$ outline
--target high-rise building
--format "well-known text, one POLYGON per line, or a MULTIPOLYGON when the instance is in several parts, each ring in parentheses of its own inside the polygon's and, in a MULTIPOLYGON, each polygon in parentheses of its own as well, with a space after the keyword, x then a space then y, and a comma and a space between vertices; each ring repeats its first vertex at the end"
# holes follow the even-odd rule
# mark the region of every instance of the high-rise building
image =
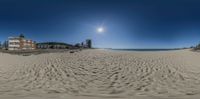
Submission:
POLYGON ((91 39, 87 39, 86 42, 87 49, 88 48, 92 48, 92 40, 91 39))

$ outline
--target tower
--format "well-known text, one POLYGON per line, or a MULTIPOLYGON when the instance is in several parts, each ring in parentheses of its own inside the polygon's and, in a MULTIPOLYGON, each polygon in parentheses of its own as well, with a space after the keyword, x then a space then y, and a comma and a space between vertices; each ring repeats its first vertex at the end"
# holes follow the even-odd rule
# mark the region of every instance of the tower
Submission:
POLYGON ((87 49, 88 48, 92 48, 92 40, 91 39, 87 39, 86 42, 87 49))

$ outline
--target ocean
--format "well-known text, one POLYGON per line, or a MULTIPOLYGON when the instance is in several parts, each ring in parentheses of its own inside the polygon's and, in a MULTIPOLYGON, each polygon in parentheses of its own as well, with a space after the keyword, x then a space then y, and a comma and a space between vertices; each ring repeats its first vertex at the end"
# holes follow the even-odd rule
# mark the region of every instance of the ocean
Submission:
POLYGON ((179 49, 108 49, 110 50, 123 51, 168 51, 181 50, 179 49))

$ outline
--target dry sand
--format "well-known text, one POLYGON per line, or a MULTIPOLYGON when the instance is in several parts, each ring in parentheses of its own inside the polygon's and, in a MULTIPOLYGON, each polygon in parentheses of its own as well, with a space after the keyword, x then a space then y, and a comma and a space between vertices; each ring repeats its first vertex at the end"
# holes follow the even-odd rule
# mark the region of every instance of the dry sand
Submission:
POLYGON ((119 51, 97 50, 84 50, 79 52, 73 53, 66 52, 54 53, 26 56, 13 55, 4 53, 0 53, 0 99, 108 99, 112 98, 113 99, 117 98, 122 99, 199 99, 200 95, 200 53, 187 50, 166 51, 156 52, 127 52, 119 51))

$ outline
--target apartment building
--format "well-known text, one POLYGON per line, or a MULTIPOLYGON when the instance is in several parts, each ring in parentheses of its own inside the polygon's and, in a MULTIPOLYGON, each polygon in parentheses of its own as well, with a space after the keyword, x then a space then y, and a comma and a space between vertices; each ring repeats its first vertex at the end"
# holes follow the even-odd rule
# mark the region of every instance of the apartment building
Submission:
POLYGON ((65 49, 72 48, 72 45, 60 42, 45 42, 41 43, 37 43, 36 45, 37 49, 65 49))
POLYGON ((27 39, 22 35, 18 36, 20 37, 9 37, 8 40, 9 38, 8 43, 8 50, 31 50, 36 49, 36 44, 33 40, 27 39))

